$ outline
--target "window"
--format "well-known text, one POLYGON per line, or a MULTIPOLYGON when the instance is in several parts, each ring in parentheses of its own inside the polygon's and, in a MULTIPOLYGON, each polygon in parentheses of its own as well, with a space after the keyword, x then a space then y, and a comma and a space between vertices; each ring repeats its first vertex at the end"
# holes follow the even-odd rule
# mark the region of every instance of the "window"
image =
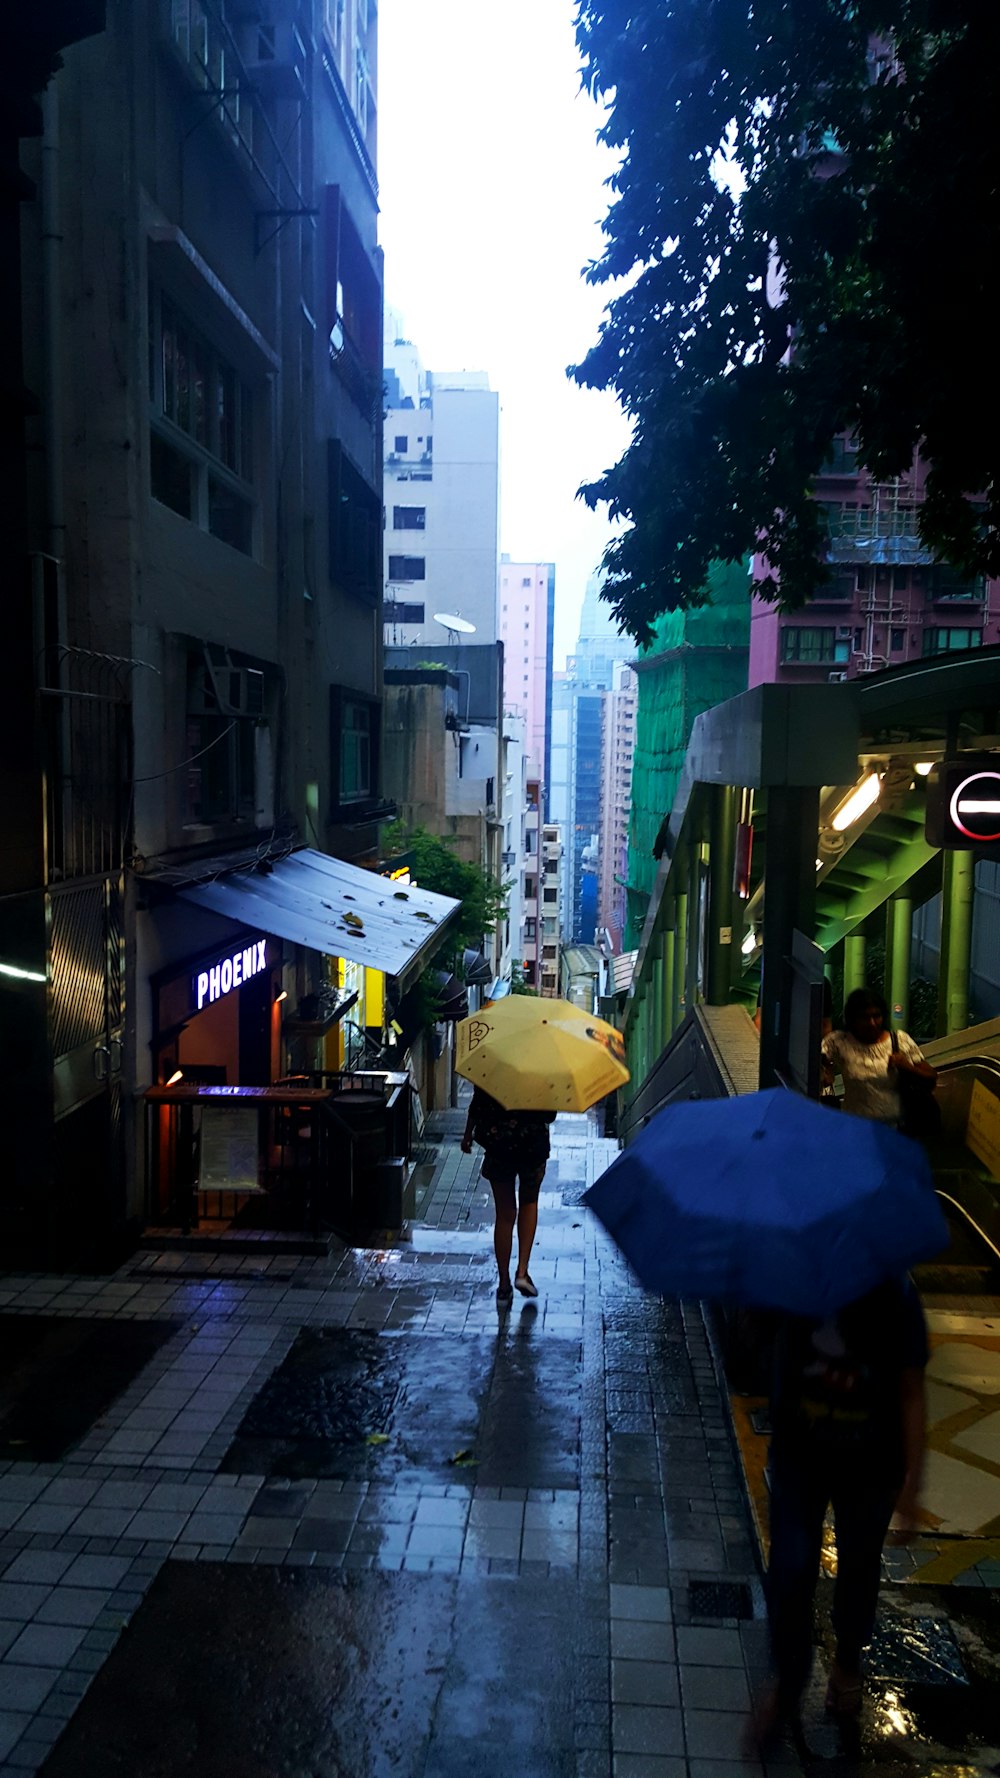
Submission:
POLYGON ((848 663, 850 648, 848 639, 838 639, 833 627, 794 626, 786 628, 781 632, 781 660, 783 664, 817 665, 838 662, 848 663))
POLYGON ((555 903, 558 899, 558 888, 545 887, 543 891, 543 901, 547 903, 555 903))
POLYGON ((534 960, 526 959, 523 962, 523 976, 525 984, 529 986, 534 986, 536 978, 536 965, 534 960))
POLYGON ((228 657, 224 663, 212 660, 208 650, 188 656, 185 742, 187 762, 185 806, 185 822, 212 825, 272 820, 267 780, 269 773, 270 735, 265 718, 265 674, 258 668, 234 667, 228 657))
POLYGON ((537 925, 535 917, 526 917, 524 923, 524 937, 526 941, 533 942, 536 937, 537 925))
POLYGON ((857 440, 841 435, 835 439, 827 456, 820 469, 820 475, 843 475, 857 473, 857 440))
POLYGON ((378 792, 378 764, 380 733, 380 706, 377 698, 348 688, 333 686, 331 690, 330 719, 331 763, 331 798, 333 818, 356 815, 361 807, 372 802, 378 792))
POLYGON ((393 506, 393 530, 425 530, 426 508, 410 506, 393 506))
POLYGON ((255 499, 253 489, 254 393, 232 363, 200 334, 166 294, 152 285, 149 306, 150 491, 154 499, 247 556, 254 554, 255 499))
POLYGON ((527 876, 524 881, 524 890, 525 898, 529 900, 535 899, 537 895, 537 880, 532 876, 527 876))
POLYGON ((326 186, 323 213, 326 259, 324 318, 330 364, 365 417, 369 419, 374 402, 381 401, 382 379, 382 349, 381 332, 382 294, 380 280, 370 260, 339 186, 326 186))
POLYGON ((928 596, 936 601, 981 601, 985 598, 986 588, 985 576, 966 578, 957 570, 946 565, 932 567, 928 572, 928 596))
POLYGON ((390 555, 388 561, 388 578, 390 582, 421 581, 425 579, 425 558, 401 555, 390 555))
POLYGON ((423 624, 425 620, 425 604, 412 602, 386 601, 383 607, 383 619, 386 624, 423 624))
POLYGON ((408 437, 404 435, 397 435, 394 439, 394 452, 405 455, 408 450, 408 437))
POLYGON ((522 588, 530 588, 532 583, 530 576, 522 578, 522 588))
POLYGON ((905 631, 902 629, 892 629, 891 634, 891 651, 896 652, 900 651, 904 648, 905 642, 905 631))
POLYGON ((352 463, 338 440, 329 440, 328 448, 329 580, 369 605, 376 605, 381 595, 381 557, 382 501, 379 494, 352 463))
POLYGON ((975 627, 924 629, 923 652, 925 656, 980 647, 982 642, 982 632, 975 627))

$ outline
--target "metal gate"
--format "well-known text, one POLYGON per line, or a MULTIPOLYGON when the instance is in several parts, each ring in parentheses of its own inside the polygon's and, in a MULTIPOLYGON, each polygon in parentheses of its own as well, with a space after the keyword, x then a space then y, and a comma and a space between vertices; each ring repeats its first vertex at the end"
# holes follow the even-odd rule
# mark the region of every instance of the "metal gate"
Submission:
POLYGON ((124 878, 120 874, 51 889, 47 895, 48 944, 50 961, 49 1033, 52 1062, 54 1134, 54 1194, 60 1249, 83 1256, 104 1250, 125 1221, 126 1176, 122 1084, 125 998, 125 963, 124 878))

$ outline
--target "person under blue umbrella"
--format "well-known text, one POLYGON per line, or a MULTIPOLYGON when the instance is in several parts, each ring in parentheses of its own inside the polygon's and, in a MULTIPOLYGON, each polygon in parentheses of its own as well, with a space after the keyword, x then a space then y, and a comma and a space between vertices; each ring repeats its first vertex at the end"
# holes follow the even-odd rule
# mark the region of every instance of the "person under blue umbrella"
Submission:
POLYGON ((837 1717, 856 1717, 862 1705, 862 1652, 874 1632, 882 1549, 894 1512, 906 1533, 917 1529, 925 1428, 924 1375, 928 1352, 924 1314, 910 1278, 889 1280, 823 1320, 788 1315, 778 1317, 771 1396, 770 1535, 767 1599, 774 1681, 752 1725, 750 1742, 759 1749, 783 1723, 795 1724, 812 1662, 812 1609, 820 1562, 824 1518, 833 1505, 838 1565, 831 1613, 837 1646, 826 1693, 826 1710, 837 1717))

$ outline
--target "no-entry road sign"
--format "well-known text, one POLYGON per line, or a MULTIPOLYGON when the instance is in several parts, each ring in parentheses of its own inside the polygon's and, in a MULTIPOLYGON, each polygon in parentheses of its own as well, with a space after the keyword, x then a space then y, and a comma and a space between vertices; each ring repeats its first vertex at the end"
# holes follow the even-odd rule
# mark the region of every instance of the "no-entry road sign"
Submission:
POLYGON ((1000 754, 990 755, 967 755, 943 761, 928 778, 925 832, 929 844, 944 849, 986 848, 1000 853, 1000 754))

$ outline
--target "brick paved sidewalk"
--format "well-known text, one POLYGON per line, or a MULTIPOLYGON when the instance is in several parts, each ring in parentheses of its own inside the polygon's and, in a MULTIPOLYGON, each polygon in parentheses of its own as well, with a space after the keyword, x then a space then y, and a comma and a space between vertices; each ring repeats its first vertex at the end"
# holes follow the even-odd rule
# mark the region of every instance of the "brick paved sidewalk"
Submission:
MULTIPOLYGON (((0 1758, 4 1772, 36 1771, 116 1645, 143 1635, 144 1602, 166 1563, 342 1570, 357 1575, 426 1575, 456 1584, 456 1623, 482 1586, 500 1611, 509 1581, 575 1587, 575 1606, 564 1615, 565 1720, 537 1701, 538 1769, 583 1778, 723 1778, 738 1759, 739 1732, 765 1658, 762 1606, 724 1404, 701 1311, 645 1299, 578 1200, 616 1151, 584 1117, 557 1123, 532 1267, 541 1297, 497 1319, 487 1197, 471 1158, 447 1135, 411 1242, 385 1252, 345 1252, 328 1260, 190 1253, 138 1254, 112 1278, 6 1277, 0 1280, 0 1315, 121 1321, 175 1318, 176 1330, 112 1405, 58 1461, 0 1465, 0 1758), (441 1363, 480 1382, 479 1469, 431 1472, 404 1465, 394 1437, 365 1451, 352 1476, 232 1472, 226 1460, 250 1407, 306 1337, 390 1340, 402 1366, 441 1363), (511 1400, 531 1421, 511 1430, 511 1400)), ((452 1771, 433 1734, 411 1769, 417 1778, 452 1771)))

